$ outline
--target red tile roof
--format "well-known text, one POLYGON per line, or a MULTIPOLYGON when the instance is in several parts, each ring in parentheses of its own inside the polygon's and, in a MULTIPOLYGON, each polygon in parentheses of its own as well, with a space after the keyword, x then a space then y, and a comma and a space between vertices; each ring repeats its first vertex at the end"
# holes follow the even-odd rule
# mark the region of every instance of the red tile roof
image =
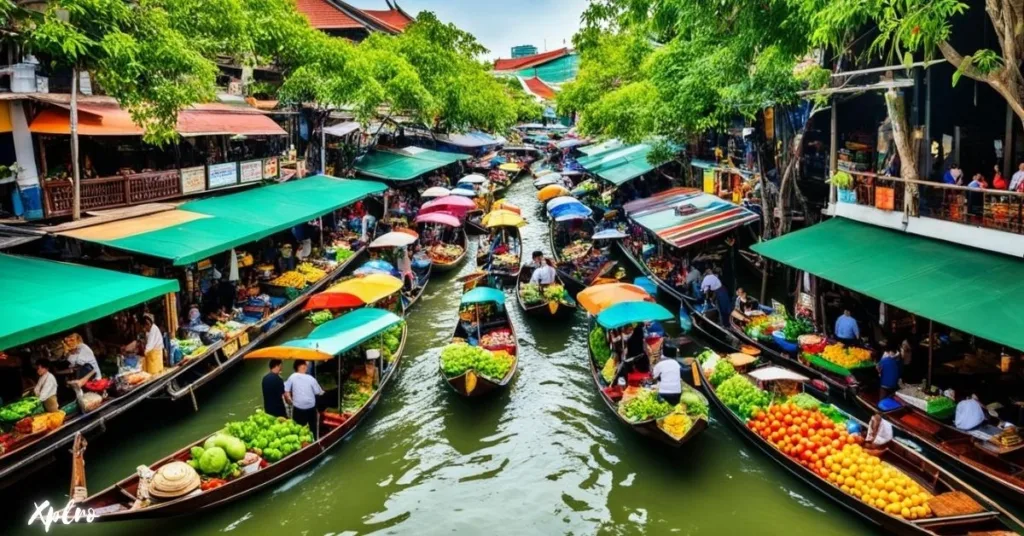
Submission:
POLYGON ((513 71, 527 68, 535 66, 560 58, 569 54, 569 48, 562 48, 556 50, 513 59, 497 59, 494 66, 494 71, 513 71))
POLYGON ((383 10, 365 10, 360 10, 370 17, 385 25, 394 29, 399 32, 403 31, 413 20, 401 11, 395 9, 383 10))
POLYGON ((537 77, 534 77, 524 80, 524 82, 531 93, 545 100, 553 100, 555 97, 555 90, 549 86, 547 84, 537 77))
POLYGON ((325 0, 296 0, 297 9, 306 16, 312 27, 323 30, 326 29, 340 29, 363 28, 363 24, 357 21, 342 11, 325 0))

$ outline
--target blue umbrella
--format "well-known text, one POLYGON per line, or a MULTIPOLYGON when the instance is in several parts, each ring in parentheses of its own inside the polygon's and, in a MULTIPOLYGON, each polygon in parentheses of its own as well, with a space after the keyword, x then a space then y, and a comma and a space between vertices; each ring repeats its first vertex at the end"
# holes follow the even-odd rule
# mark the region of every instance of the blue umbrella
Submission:
POLYGON ((398 277, 401 275, 392 264, 386 261, 378 259, 374 259, 365 263, 353 272, 357 275, 361 275, 375 273, 382 273, 398 277))
POLYGON ((662 306, 655 303, 642 302, 624 302, 616 304, 602 311, 597 317, 598 324, 607 329, 613 329, 622 327, 626 325, 655 321, 671 320, 674 316, 671 312, 662 306))
POLYGON ((504 304, 505 298, 504 293, 499 290, 489 287, 477 287, 462 295, 461 304, 470 304, 494 302, 500 304, 504 304))
POLYGON ((475 191, 459 188, 455 189, 451 191, 452 196, 453 195, 468 197, 476 197, 477 195, 475 191))
POLYGON ((588 207, 580 203, 568 203, 566 204, 558 205, 550 210, 549 213, 552 217, 557 219, 570 216, 573 218, 566 218, 568 219, 579 219, 587 217, 592 214, 592 210, 588 207))

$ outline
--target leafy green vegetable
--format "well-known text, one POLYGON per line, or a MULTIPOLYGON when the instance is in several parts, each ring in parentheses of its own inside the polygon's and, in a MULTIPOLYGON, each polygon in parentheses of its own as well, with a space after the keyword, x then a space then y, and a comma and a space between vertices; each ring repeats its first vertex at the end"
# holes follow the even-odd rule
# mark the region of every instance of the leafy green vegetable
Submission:
POLYGON ((737 373, 722 382, 716 389, 716 393, 724 404, 745 420, 749 418, 756 411, 761 408, 767 407, 771 400, 770 394, 758 388, 745 377, 737 373))
POLYGON ((41 402, 36 396, 29 396, 0 408, 0 420, 10 422, 18 421, 25 417, 33 414, 41 409, 41 402))
POLYGON ((639 422, 662 418, 673 411, 673 406, 659 398, 656 392, 650 389, 640 389, 636 396, 625 402, 620 403, 619 407, 619 411, 624 417, 632 422, 639 422))
POLYGON ((806 393, 800 393, 790 397, 787 401, 803 409, 816 409, 821 406, 821 402, 811 395, 806 393))
POLYGON ((611 350, 606 339, 605 330, 598 325, 590 332, 589 339, 589 344, 593 359, 598 366, 604 365, 611 356, 611 350))
POLYGON ((494 380, 499 380, 505 377, 511 368, 514 361, 510 355, 504 352, 492 352, 482 348, 462 343, 448 344, 442 351, 441 356, 442 370, 447 377, 453 377, 458 376, 470 370, 474 370, 478 374, 494 380))
POLYGON ((737 374, 734 367, 729 361, 723 360, 719 360, 716 364, 712 373, 709 378, 709 382, 716 387, 726 380, 737 374))

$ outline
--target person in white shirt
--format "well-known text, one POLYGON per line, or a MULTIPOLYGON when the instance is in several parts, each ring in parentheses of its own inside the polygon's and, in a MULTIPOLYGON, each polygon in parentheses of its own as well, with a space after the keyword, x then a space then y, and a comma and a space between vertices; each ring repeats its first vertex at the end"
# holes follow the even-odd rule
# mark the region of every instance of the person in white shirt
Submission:
POLYGON ((652 372, 652 379, 657 381, 658 394, 664 400, 674 406, 679 403, 682 389, 681 370, 681 366, 675 359, 663 354, 654 368, 652 372))
POLYGON ((80 383, 84 383, 90 380, 102 378, 95 355, 89 346, 84 343, 80 335, 74 333, 64 338, 64 343, 66 351, 66 357, 70 366, 76 369, 76 378, 80 383))
POLYGON ((985 421, 986 417, 985 409, 978 400, 976 395, 972 395, 958 403, 956 407, 954 423, 958 430, 968 431, 978 427, 985 421))
POLYGON ((59 409, 57 398, 57 383, 55 378, 50 371, 50 363, 44 360, 40 360, 36 362, 36 370, 39 377, 33 389, 35 395, 42 403, 45 412, 50 413, 58 411, 59 409))
POLYGON ((163 370, 164 366, 163 360, 164 354, 164 342, 162 334, 156 325, 152 314, 146 313, 143 317, 142 325, 145 335, 145 340, 143 370, 152 375, 160 374, 163 370))
POLYGON ((293 407, 292 418, 297 424, 307 425, 314 434, 318 434, 316 425, 318 418, 316 396, 324 394, 324 391, 313 376, 307 374, 308 365, 305 360, 296 360, 294 364, 294 372, 285 383, 285 398, 293 407))
POLYGON ((887 444, 893 439, 893 429, 891 424, 883 419, 881 415, 876 414, 871 418, 866 435, 865 440, 868 449, 875 452, 876 455, 887 448, 887 444))
POLYGON ((556 270, 551 264, 549 260, 544 259, 543 255, 540 251, 533 252, 533 258, 535 269, 530 280, 530 284, 537 284, 543 287, 555 283, 556 279, 556 270))
POLYGON ((715 273, 713 273, 711 269, 706 269, 700 288, 702 292, 710 291, 714 292, 722 287, 721 281, 715 273))
POLYGON ((1013 174, 1009 186, 1009 190, 1013 191, 1017 191, 1020 186, 1024 183, 1024 162, 1021 162, 1018 167, 1018 171, 1013 174))

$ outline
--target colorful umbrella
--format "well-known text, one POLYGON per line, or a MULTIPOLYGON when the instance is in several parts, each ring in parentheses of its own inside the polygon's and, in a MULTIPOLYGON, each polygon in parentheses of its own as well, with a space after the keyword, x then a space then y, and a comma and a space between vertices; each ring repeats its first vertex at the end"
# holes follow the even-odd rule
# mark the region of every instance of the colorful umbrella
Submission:
POLYGON ((545 202, 560 196, 565 196, 569 194, 569 191, 565 188, 559 185, 549 185, 540 190, 537 194, 538 200, 545 202))
POLYGON ((478 174, 471 174, 459 179, 458 183, 479 184, 486 182, 486 178, 478 174))
POLYGON ((499 170, 513 173, 517 173, 521 170, 521 166, 516 163, 507 163, 499 165, 499 170))
POLYGON ((616 229, 606 229, 601 231, 600 231, 592 236, 592 240, 610 240, 626 238, 627 236, 626 234, 616 229))
POLYGON ((482 218, 481 223, 488 228, 500 227, 504 226, 519 227, 526 225, 525 221, 520 215, 510 211, 504 210, 496 210, 487 214, 482 218))
POLYGON ((454 196, 472 197, 476 197, 477 195, 476 191, 460 188, 455 189, 450 192, 454 196))
POLYGON ((419 238, 416 233, 403 230, 402 232, 390 232, 377 238, 370 243, 370 248, 403 247, 413 243, 419 238))
POLYGON ((556 221, 564 221, 570 219, 581 219, 589 217, 592 213, 592 210, 584 205, 579 203, 573 204, 564 204, 557 206, 549 211, 550 216, 556 219, 556 221))
POLYGON ((450 195, 450 190, 446 188, 437 186, 426 189, 421 195, 421 197, 426 198, 442 198, 450 195))
POLYGON ((546 203, 546 208, 549 212, 559 206, 569 204, 580 204, 581 202, 577 199, 573 197, 569 196, 561 196, 550 200, 546 203))
POLYGON ((534 181, 534 186, 539 189, 549 185, 555 185, 561 183, 561 175, 555 173, 546 175, 534 181))
POLYGON ((389 296, 401 290, 403 283, 400 279, 391 275, 381 274, 368 274, 347 279, 331 286, 323 294, 337 293, 342 294, 347 294, 357 297, 367 304, 376 302, 389 296))
POLYGON ((381 274, 398 276, 400 274, 393 265, 383 260, 377 259, 366 262, 359 268, 354 271, 354 274, 358 275, 377 274, 381 274))
POLYGON ((674 319, 674 315, 668 310, 657 303, 642 301, 628 301, 615 304, 600 312, 597 316, 598 324, 607 329, 616 329, 627 325, 655 321, 662 321, 674 319))
POLYGON ((459 227, 461 223, 460 219, 453 215, 443 212, 432 212, 425 214, 420 214, 415 220, 416 223, 436 223, 453 227, 459 227))
POLYGON ((289 341, 280 346, 265 348, 246 354, 245 359, 302 359, 318 361, 325 361, 350 350, 388 329, 400 323, 402 319, 394 313, 380 309, 370 308, 362 308, 348 313, 330 321, 312 330, 306 338, 289 341))
POLYGON ((477 287, 463 294, 461 304, 473 304, 494 302, 500 304, 504 304, 505 298, 503 293, 496 289, 489 287, 477 287))
POLYGON ((475 202, 464 197, 450 195, 426 203, 421 207, 420 212, 432 212, 438 210, 446 210, 457 209, 470 210, 476 208, 475 202))
POLYGON ((494 202, 492 206, 492 210, 505 210, 516 213, 521 215, 521 208, 509 202, 505 199, 501 199, 494 202))
POLYGON ((610 283, 588 287, 577 295, 577 301, 591 314, 597 314, 617 303, 641 301, 653 301, 652 297, 642 287, 626 283, 610 283))

